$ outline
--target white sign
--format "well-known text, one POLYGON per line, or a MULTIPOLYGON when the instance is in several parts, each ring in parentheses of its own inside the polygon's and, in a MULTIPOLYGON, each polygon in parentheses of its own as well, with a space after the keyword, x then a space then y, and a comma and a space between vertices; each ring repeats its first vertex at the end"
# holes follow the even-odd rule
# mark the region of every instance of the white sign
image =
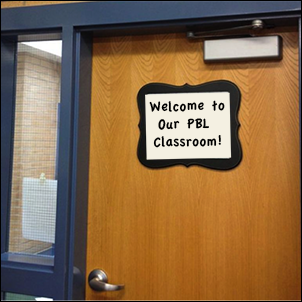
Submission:
POLYGON ((231 158, 231 127, 230 96, 230 92, 193 92, 191 93, 173 93, 145 94, 145 101, 146 139, 146 160, 179 159, 227 159, 231 158))

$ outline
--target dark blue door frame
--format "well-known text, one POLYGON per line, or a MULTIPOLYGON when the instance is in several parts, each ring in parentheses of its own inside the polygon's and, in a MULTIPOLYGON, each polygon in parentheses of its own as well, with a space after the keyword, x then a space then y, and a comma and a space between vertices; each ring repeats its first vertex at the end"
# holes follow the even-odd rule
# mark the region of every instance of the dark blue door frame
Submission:
POLYGON ((87 213, 90 116, 92 36, 147 34, 187 31, 246 24, 258 17, 277 26, 299 26, 300 36, 299 49, 300 67, 301 65, 301 3, 297 1, 254 1, 178 1, 174 2, 166 1, 110 1, 106 2, 77 3, 47 6, 1 9, 1 292, 12 292, 31 295, 51 297, 55 299, 83 299, 85 294, 87 213), (58 197, 55 260, 47 265, 40 265, 36 256, 28 258, 17 257, 7 252, 8 244, 8 227, 9 219, 12 160, 13 125, 14 117, 16 62, 16 41, 31 39, 28 35, 42 33, 61 33, 63 43, 62 64, 58 176, 58 197))

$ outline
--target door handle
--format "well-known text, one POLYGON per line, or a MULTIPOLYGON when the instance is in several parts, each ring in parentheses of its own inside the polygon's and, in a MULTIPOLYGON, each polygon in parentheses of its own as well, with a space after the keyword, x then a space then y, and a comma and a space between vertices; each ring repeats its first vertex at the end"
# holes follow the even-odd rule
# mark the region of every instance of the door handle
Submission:
POLYGON ((125 286, 123 285, 117 285, 109 284, 107 275, 104 271, 99 269, 95 269, 90 273, 88 278, 89 284, 92 289, 96 291, 118 291, 124 289, 125 286))

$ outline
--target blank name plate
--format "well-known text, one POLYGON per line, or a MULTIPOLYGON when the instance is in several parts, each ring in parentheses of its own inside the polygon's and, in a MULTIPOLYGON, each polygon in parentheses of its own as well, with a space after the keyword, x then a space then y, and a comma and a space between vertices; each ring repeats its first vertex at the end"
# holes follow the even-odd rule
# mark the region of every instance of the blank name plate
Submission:
POLYGON ((204 62, 211 62, 238 61, 265 60, 282 60, 282 38, 279 36, 263 36, 261 37, 257 37, 235 38, 230 39, 208 40, 204 41, 204 62))

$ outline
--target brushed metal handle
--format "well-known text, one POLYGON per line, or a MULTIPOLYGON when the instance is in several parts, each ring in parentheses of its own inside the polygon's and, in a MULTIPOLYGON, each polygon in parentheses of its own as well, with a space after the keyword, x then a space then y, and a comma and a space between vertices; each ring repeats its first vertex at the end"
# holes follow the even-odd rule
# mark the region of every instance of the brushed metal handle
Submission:
POLYGON ((123 285, 119 285, 109 284, 107 275, 104 271, 99 269, 95 269, 90 273, 88 278, 89 284, 92 289, 96 291, 118 291, 124 289, 125 286, 123 285))

